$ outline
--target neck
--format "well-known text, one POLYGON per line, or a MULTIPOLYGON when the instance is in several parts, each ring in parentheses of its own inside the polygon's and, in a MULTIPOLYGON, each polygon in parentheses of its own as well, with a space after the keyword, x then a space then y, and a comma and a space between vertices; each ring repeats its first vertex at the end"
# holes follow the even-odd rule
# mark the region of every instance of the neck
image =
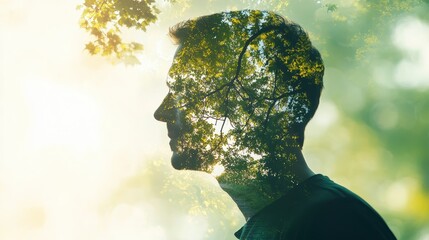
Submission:
POLYGON ((288 191, 296 186, 301 182, 314 175, 314 174, 308 166, 300 150, 299 150, 292 156, 294 156, 293 160, 289 159, 284 159, 288 164, 280 164, 286 168, 281 170, 280 178, 278 173, 274 179, 272 176, 260 177, 261 173, 258 173, 253 176, 249 177, 248 174, 238 173, 231 173, 225 172, 225 175, 234 175, 233 177, 229 176, 225 176, 218 178, 219 183, 222 189, 230 195, 241 211, 246 219, 247 220, 265 207, 284 195, 288 191), (238 182, 237 180, 237 176, 241 176, 238 182), (231 179, 235 179, 235 181, 231 181, 231 179))

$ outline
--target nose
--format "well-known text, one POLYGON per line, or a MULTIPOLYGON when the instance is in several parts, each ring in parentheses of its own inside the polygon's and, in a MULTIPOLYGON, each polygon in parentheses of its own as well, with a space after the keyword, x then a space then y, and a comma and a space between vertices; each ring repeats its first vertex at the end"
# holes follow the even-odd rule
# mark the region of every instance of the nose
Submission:
POLYGON ((164 122, 174 122, 177 117, 178 109, 174 107, 174 102, 172 99, 171 94, 168 94, 164 99, 159 107, 158 107, 154 113, 154 118, 159 121, 164 122))

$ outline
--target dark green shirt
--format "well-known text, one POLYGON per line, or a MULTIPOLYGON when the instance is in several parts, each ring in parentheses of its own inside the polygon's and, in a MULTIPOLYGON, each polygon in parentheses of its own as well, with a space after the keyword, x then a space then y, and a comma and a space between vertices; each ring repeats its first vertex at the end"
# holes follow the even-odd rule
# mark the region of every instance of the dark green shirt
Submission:
POLYGON ((313 176, 301 183, 282 197, 263 209, 248 220, 246 224, 238 231, 235 234, 236 238, 248 240, 260 240, 273 239, 277 240, 296 239, 345 239, 349 240, 358 239, 396 239, 395 237, 380 215, 366 202, 358 196, 349 190, 335 183, 325 176, 319 174, 313 176))

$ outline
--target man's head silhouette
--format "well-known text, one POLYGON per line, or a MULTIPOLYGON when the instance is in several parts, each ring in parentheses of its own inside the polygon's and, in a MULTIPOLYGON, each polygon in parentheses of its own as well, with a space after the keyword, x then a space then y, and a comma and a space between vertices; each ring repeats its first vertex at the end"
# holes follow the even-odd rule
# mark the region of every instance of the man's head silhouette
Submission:
POLYGON ((241 239, 354 239, 379 239, 380 233, 393 236, 383 221, 369 205, 348 190, 319 174, 314 174, 308 166, 301 152, 304 141, 304 129, 317 109, 323 84, 324 65, 320 54, 312 45, 306 32, 298 25, 272 12, 252 10, 245 10, 214 14, 183 22, 170 29, 170 34, 178 46, 167 80, 169 92, 153 116, 158 120, 166 123, 173 153, 171 161, 174 168, 212 172, 216 166, 224 170, 217 177, 219 184, 234 200, 248 221, 235 235, 241 239), (338 235, 337 229, 341 229, 343 235, 338 235), (342 226, 329 230, 333 226, 342 226))
POLYGON ((312 46, 307 34, 301 27, 273 13, 253 10, 240 11, 215 14, 180 23, 170 30, 170 34, 179 45, 168 78, 169 93, 155 114, 156 119, 167 122, 173 152, 172 163, 175 168, 198 170, 210 172, 215 164, 220 164, 230 171, 246 161, 246 165, 257 167, 276 160, 292 148, 301 148, 303 144, 305 126, 314 114, 319 102, 320 93, 322 88, 323 65, 319 52, 312 46))

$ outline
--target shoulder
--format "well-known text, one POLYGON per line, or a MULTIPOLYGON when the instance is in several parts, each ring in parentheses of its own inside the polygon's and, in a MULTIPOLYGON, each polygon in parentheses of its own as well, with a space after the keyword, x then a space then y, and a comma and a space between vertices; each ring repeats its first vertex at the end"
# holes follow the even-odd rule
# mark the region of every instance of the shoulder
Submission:
POLYGON ((319 204, 313 208, 301 222, 301 231, 306 237, 303 239, 396 239, 391 231, 381 216, 368 204, 357 196, 349 195, 348 196, 338 197, 319 204))
POLYGON ((305 198, 301 198, 302 201, 299 208, 300 213, 290 227, 291 232, 298 239, 396 239, 391 231, 383 219, 367 202, 351 191, 344 187, 332 181, 323 175, 312 179, 302 191, 307 193, 305 198))

